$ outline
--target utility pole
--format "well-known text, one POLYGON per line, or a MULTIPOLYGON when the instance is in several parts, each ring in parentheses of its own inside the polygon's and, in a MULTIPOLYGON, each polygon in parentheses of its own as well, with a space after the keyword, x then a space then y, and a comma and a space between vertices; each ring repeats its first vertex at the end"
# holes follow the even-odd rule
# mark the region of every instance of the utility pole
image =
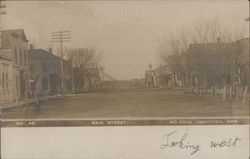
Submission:
POLYGON ((51 34, 51 38, 52 42, 59 42, 60 44, 60 62, 61 72, 60 70, 61 74, 61 95, 63 99, 64 97, 64 80, 63 82, 64 77, 63 62, 63 43, 66 42, 70 42, 70 31, 60 31, 56 32, 52 32, 51 34))
POLYGON ((72 92, 74 95, 75 91, 75 78, 74 67, 77 67, 75 66, 76 64, 75 59, 76 61, 76 54, 77 50, 76 47, 73 51, 72 64, 72 92))

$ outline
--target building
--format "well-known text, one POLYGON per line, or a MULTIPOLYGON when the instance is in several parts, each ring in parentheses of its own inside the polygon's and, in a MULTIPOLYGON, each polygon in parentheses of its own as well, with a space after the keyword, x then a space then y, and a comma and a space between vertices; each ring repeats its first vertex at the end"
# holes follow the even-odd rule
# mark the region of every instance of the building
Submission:
POLYGON ((1 87, 1 104, 12 102, 17 102, 17 104, 21 101, 25 101, 27 100, 28 92, 28 84, 29 78, 28 73, 29 75, 28 64, 28 41, 26 37, 23 29, 17 29, 15 30, 5 30, 1 31, 2 40, 1 41, 1 51, 0 55, 1 63, 0 61, 1 69, 1 73, 0 71, 1 77, 0 83, 1 87))
POLYGON ((10 49, 0 49, 0 105, 7 103, 8 103, 12 102, 14 98, 13 93, 14 86, 13 77, 14 73, 13 66, 13 58, 10 49))
POLYGON ((160 73, 157 69, 153 70, 151 63, 150 65, 149 63, 148 68, 145 72, 145 87, 150 88, 157 87, 161 87, 161 81, 160 83, 161 79, 160 73))
POLYGON ((211 87, 213 84, 220 88, 223 88, 225 84, 228 85, 233 85, 237 84, 243 87, 247 85, 248 80, 249 76, 248 77, 249 65, 249 38, 244 38, 246 39, 241 39, 233 42, 223 43, 219 41, 217 43, 201 44, 191 44, 187 54, 187 66, 186 73, 188 78, 187 79, 193 87, 211 87))
POLYGON ((234 80, 236 77, 237 76, 239 78, 237 79, 239 84, 240 85, 244 87, 245 86, 249 86, 250 83, 248 82, 250 81, 249 76, 249 63, 250 59, 249 53, 250 49, 249 42, 250 44, 249 38, 243 38, 245 39, 240 39, 235 42, 237 51, 235 54, 236 57, 234 63, 234 68, 233 72, 235 73, 235 78, 233 79, 234 84, 236 81, 234 80))
POLYGON ((249 38, 245 38, 230 42, 225 43, 221 43, 219 39, 217 43, 197 44, 191 44, 187 54, 185 74, 186 75, 184 79, 187 84, 186 86, 191 86, 192 90, 202 91, 207 92, 208 89, 212 89, 213 91, 217 88, 223 90, 223 100, 238 100, 243 97, 245 102, 247 95, 249 91, 249 50, 249 38))
POLYGON ((237 51, 234 42, 227 43, 223 43, 218 39, 218 43, 198 44, 191 44, 187 54, 187 68, 185 71, 187 77, 185 82, 190 84, 188 85, 192 85, 192 88, 196 88, 205 89, 215 85, 222 89, 226 83, 231 83, 231 76, 233 64, 233 60, 235 59, 235 54, 237 51))
MULTIPOLYGON (((53 95, 60 94, 61 92, 61 80, 60 61, 60 57, 56 56, 50 51, 48 51, 40 49, 30 49, 29 52, 29 56, 30 78, 30 96, 33 97, 36 95, 39 97, 40 96, 53 95)), ((71 61, 63 60, 64 68, 64 76, 63 80, 64 84, 64 91, 69 92, 71 91, 72 87, 72 69, 71 65, 72 65, 71 61)))

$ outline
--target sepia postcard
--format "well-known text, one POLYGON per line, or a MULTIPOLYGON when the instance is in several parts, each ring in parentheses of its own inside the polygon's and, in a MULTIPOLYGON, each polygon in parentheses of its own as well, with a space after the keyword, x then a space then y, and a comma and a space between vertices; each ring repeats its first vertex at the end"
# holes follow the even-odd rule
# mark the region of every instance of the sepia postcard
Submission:
POLYGON ((245 0, 220 1, 202 0, 177 0, 153 1, 135 0, 123 1, 47 0, 31 0, 27 1, 15 0, 0 0, 0 98, 1 138, 0 159, 7 159, 145 159, 250 159, 249 127, 250 79, 250 47, 249 34, 250 12, 249 1, 245 0))

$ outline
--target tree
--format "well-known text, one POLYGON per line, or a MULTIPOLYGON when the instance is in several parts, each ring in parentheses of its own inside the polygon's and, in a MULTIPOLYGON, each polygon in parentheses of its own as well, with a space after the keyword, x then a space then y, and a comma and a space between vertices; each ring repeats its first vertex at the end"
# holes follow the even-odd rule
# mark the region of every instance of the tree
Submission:
POLYGON ((85 91, 86 86, 93 87, 91 86, 96 84, 92 82, 98 82, 98 80, 100 80, 99 66, 98 66, 100 62, 100 52, 98 55, 96 49, 92 48, 89 49, 84 49, 86 50, 82 52, 78 52, 78 54, 75 54, 78 64, 77 63, 75 68, 74 66, 73 72, 74 80, 75 92, 79 93, 85 91))
MULTIPOLYGON (((206 72, 210 73, 213 66, 209 67, 208 65, 213 63, 207 63, 207 65, 201 63, 202 60, 209 60, 204 58, 204 56, 200 57, 197 53, 196 57, 190 54, 190 44, 200 44, 200 46, 204 46, 204 48, 199 48, 204 50, 208 46, 204 44, 214 44, 221 41, 226 42, 231 42, 239 38, 243 38, 244 33, 241 27, 240 30, 231 30, 223 25, 220 20, 220 19, 216 17, 212 18, 200 17, 193 22, 191 26, 183 26, 179 32, 175 34, 169 33, 166 39, 162 40, 158 48, 159 53, 162 64, 167 66, 171 71, 174 75, 180 75, 185 81, 186 76, 190 75, 193 70, 194 72, 194 66, 196 70, 200 75, 204 74, 202 78, 206 78, 206 72)), ((227 65, 232 61, 232 57, 230 57, 223 52, 223 48, 217 49, 220 50, 216 56, 209 56, 210 60, 214 58, 219 57, 224 57, 220 60, 224 60, 225 65, 227 65), (225 54, 223 55, 218 55, 220 54, 225 54)), ((214 74, 219 74, 218 69, 213 69, 214 74)), ((225 45, 221 45, 221 47, 229 47, 225 45)))

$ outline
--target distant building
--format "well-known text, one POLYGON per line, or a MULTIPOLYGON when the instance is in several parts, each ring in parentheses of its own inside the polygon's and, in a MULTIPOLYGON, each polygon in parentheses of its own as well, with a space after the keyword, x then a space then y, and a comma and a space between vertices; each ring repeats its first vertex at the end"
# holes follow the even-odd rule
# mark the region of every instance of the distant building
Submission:
MULTIPOLYGON (((29 50, 29 56, 30 78, 30 87, 31 85, 30 95, 33 96, 36 92, 38 96, 51 95, 60 94, 61 88, 61 84, 60 57, 58 57, 52 54, 52 52, 49 52, 45 50, 39 49, 33 49, 29 50)), ((65 91, 71 91, 72 87, 72 72, 71 61, 68 61, 64 60, 64 75, 63 79, 64 83, 64 87, 65 91)))
POLYGON ((151 64, 150 65, 149 63, 148 68, 145 72, 145 87, 149 88, 156 87, 161 87, 160 78, 161 80, 160 72, 157 70, 153 70, 153 68, 151 64))
POLYGON ((86 78, 85 83, 85 91, 90 91, 97 88, 101 85, 101 74, 98 67, 96 65, 95 67, 89 68, 88 75, 86 78))
POLYGON ((154 86, 154 76, 153 69, 151 64, 149 64, 147 70, 145 72, 145 87, 148 87, 149 88, 154 86))
POLYGON ((249 54, 250 50, 249 42, 250 44, 249 38, 246 38, 238 40, 235 42, 237 49, 236 47, 237 51, 235 53, 237 58, 235 58, 236 60, 234 62, 234 71, 239 77, 238 81, 239 85, 244 86, 249 86, 250 82, 249 84, 250 79, 249 74, 249 64, 250 58, 249 54))
POLYGON ((207 87, 214 85, 218 86, 219 88, 223 88, 225 84, 234 85, 246 86, 248 81, 249 61, 249 38, 241 39, 234 42, 227 43, 223 43, 218 40, 218 43, 200 44, 191 44, 187 56, 187 60, 188 70, 185 72, 189 80, 190 84, 194 87, 198 87, 202 88, 207 87))
POLYGON ((236 48, 234 43, 223 43, 218 41, 218 43, 200 44, 191 44, 189 49, 188 52, 187 60, 188 64, 188 70, 186 70, 186 74, 192 87, 202 88, 207 87, 209 87, 213 85, 217 85, 218 87, 223 88, 226 80, 230 83, 231 82, 231 78, 232 62, 234 58, 234 53, 236 52, 236 48))
POLYGON ((0 68, 2 68, 0 72, 0 78, 1 104, 4 103, 12 102, 16 101, 17 102, 20 100, 26 100, 28 95, 28 82, 29 78, 28 73, 28 41, 26 37, 23 29, 18 29, 16 30, 5 30, 1 31, 2 36, 1 45, 1 50, 0 57, 1 61, 0 64, 0 68))

